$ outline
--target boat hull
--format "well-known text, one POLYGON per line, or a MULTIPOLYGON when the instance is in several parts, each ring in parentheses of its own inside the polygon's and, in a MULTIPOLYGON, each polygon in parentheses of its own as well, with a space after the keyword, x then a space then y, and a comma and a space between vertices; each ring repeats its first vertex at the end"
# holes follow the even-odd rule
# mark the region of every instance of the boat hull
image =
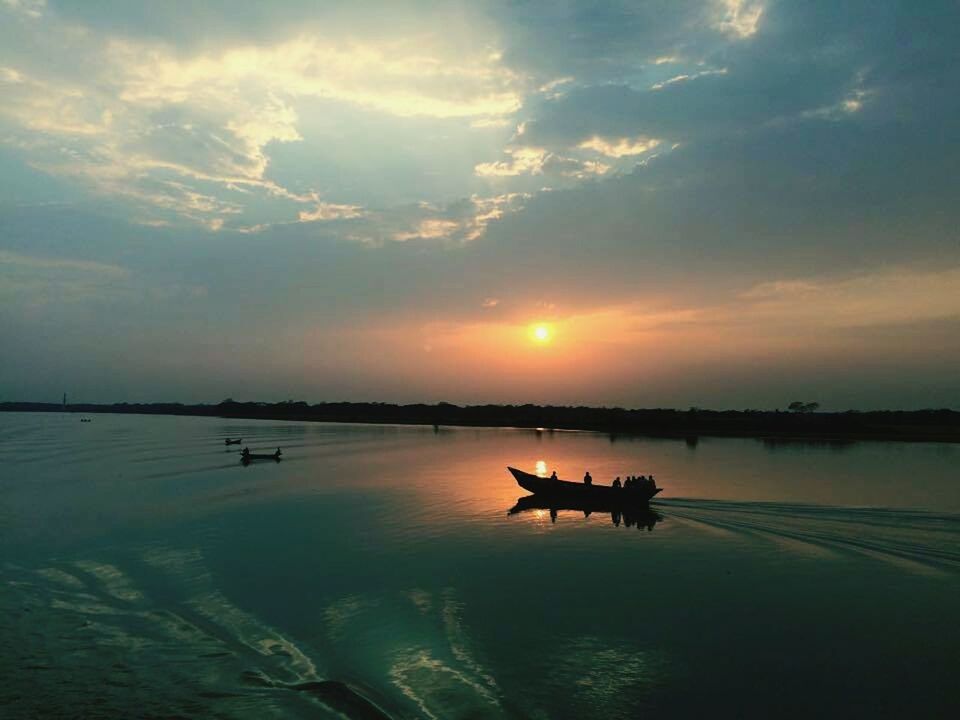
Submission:
POLYGON ((280 454, 257 454, 249 453, 241 456, 241 463, 246 465, 254 461, 271 461, 280 462, 281 458, 280 454))
POLYGON ((648 506, 650 499, 660 492, 661 488, 651 488, 647 486, 626 488, 618 488, 610 486, 585 484, 540 477, 508 466, 508 469, 521 487, 539 496, 560 498, 575 498, 580 501, 588 501, 599 505, 620 506, 628 505, 642 507, 648 506))

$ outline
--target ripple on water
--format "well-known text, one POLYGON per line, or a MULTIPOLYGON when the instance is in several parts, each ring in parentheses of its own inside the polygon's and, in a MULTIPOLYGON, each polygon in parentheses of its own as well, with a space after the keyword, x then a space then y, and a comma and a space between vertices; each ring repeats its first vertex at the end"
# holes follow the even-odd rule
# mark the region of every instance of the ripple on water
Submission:
POLYGON ((212 580, 197 550, 169 550, 153 547, 144 552, 145 564, 186 583, 176 585, 180 600, 159 608, 145 589, 116 563, 90 558, 33 569, 6 565, 0 575, 5 590, 0 596, 0 633, 5 639, 6 651, 0 654, 0 706, 4 707, 4 717, 60 717, 68 707, 72 716, 212 716, 245 718, 318 716, 378 720, 389 716, 345 683, 323 678, 309 654, 290 639, 236 606, 211 585, 212 580))

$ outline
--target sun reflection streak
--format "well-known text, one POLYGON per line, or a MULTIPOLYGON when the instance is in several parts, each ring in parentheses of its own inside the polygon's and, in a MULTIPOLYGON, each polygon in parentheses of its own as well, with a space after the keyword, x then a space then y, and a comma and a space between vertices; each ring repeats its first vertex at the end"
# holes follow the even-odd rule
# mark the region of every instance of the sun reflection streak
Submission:
POLYGON ((537 460, 536 463, 536 475, 540 477, 547 477, 547 463, 543 460, 537 460))

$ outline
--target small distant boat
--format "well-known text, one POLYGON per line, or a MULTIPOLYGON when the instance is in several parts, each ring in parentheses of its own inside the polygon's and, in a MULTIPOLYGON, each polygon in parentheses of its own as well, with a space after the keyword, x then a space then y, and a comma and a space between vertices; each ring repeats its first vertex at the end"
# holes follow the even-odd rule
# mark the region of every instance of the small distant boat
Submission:
POLYGON ((241 453, 241 462, 244 464, 248 464, 255 460, 272 460, 278 462, 281 460, 281 451, 279 447, 275 452, 270 454, 258 453, 250 453, 246 446, 241 453))
POLYGON ((80 422, 87 423, 91 422, 91 419, 89 418, 82 418, 81 417, 80 422))
POLYGON ((224 442, 226 446, 227 445, 241 444, 242 442, 242 438, 233 439, 227 438, 224 442))
POLYGON ((509 466, 508 469, 521 487, 537 495, 556 498, 576 498, 582 500, 588 499, 606 505, 616 504, 622 506, 647 507, 650 499, 659 493, 663 489, 644 485, 626 488, 549 479, 525 472, 509 466))

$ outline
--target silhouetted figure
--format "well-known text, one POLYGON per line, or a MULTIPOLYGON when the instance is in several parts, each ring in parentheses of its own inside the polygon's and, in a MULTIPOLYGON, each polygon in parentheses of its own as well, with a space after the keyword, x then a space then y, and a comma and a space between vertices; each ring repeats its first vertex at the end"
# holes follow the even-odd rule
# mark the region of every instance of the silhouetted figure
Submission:
POLYGON ((592 477, 589 472, 590 471, 587 471, 584 476, 583 481, 585 485, 592 485, 592 477))
POLYGON ((656 486, 654 478, 652 474, 649 477, 650 490, 655 489, 656 489, 656 486))
POLYGON ((554 470, 551 475, 549 479, 553 481, 558 481, 559 479, 556 470, 554 470))
POLYGON ((633 480, 631 477, 627 477, 623 484, 623 488, 626 489, 630 489, 633 485, 633 480))
POLYGON ((621 488, 622 486, 621 480, 620 480, 619 476, 613 481, 612 486, 615 488, 621 488))
POLYGON ((621 520, 621 511, 616 510, 611 513, 612 517, 613 524, 617 527, 619 527, 621 520))
POLYGON ((241 453, 242 457, 247 457, 251 454, 248 447, 244 447, 241 453))
POLYGON ((550 514, 551 522, 555 524, 557 517, 557 511, 554 507, 550 509, 550 514))

